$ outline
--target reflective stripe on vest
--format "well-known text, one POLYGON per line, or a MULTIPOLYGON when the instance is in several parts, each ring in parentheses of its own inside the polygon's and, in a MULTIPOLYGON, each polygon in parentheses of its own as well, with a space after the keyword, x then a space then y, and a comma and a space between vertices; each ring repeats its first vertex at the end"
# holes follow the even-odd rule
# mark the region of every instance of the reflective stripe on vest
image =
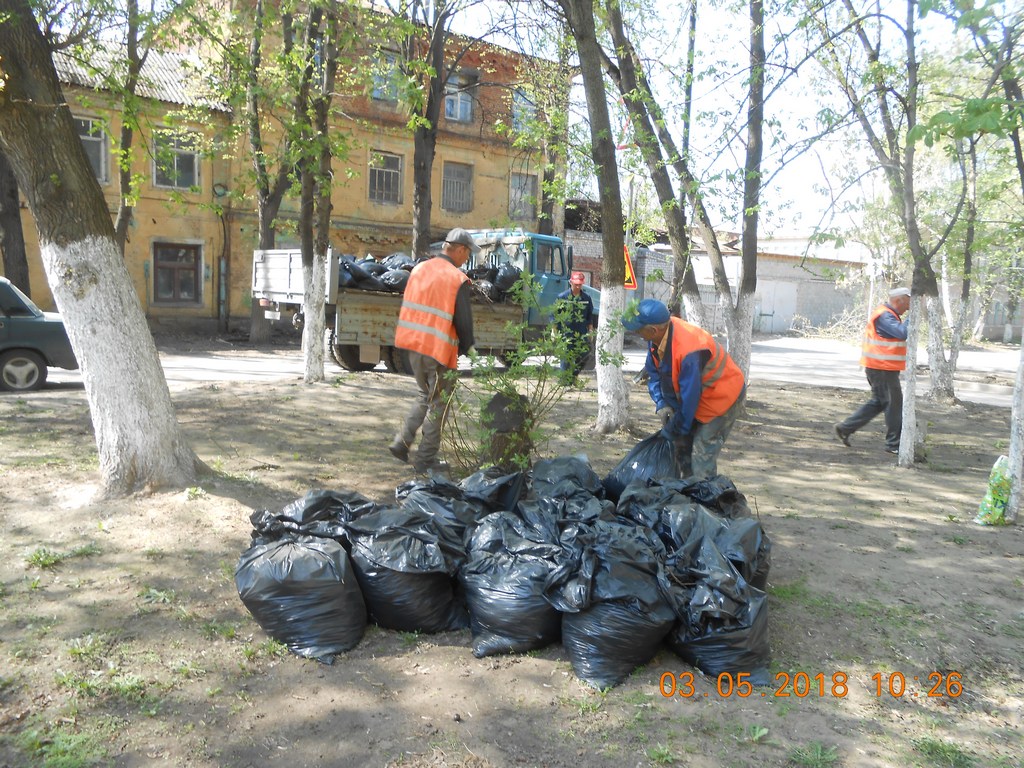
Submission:
POLYGON ((671 322, 671 349, 672 385, 678 399, 679 396, 679 365, 683 358, 694 351, 707 350, 711 355, 701 372, 702 393, 694 418, 704 424, 723 414, 730 408, 742 392, 745 382, 742 372, 725 350, 707 331, 673 316, 671 322))
POLYGON ((901 371, 905 369, 907 344, 905 340, 893 339, 879 335, 876 326, 877 319, 885 313, 890 311, 899 321, 899 315, 891 308, 883 304, 873 311, 866 325, 862 347, 862 352, 860 363, 862 367, 881 370, 901 371))
POLYGON ((470 279, 444 257, 435 257, 416 266, 410 275, 404 294, 395 335, 395 347, 417 352, 431 357, 449 368, 457 368, 458 340, 453 321, 456 295, 462 284, 470 279))

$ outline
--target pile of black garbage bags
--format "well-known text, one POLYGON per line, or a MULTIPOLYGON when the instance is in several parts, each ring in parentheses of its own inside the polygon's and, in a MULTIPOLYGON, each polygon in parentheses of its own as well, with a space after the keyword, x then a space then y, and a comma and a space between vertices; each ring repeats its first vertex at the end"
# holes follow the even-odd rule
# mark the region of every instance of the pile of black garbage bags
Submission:
MULTIPOLYGON (((379 261, 371 256, 358 260, 352 255, 342 255, 339 260, 339 288, 348 288, 371 291, 403 293, 411 270, 420 261, 404 253, 396 252, 379 261)), ((511 262, 506 262, 497 267, 487 266, 474 267, 466 272, 472 280, 473 298, 479 301, 497 303, 505 301, 511 297, 511 290, 521 275, 521 270, 511 262)))
POLYGON ((396 631, 432 633, 470 628, 474 656, 522 652, 561 642, 577 677, 599 690, 615 686, 653 658, 663 644, 708 675, 745 672, 753 684, 769 684, 766 584, 770 562, 770 541, 735 485, 724 476, 699 481, 659 477, 638 451, 663 451, 665 438, 654 435, 642 443, 602 481, 582 456, 538 460, 529 472, 481 471, 456 483, 436 475, 403 483, 396 490, 396 504, 380 504, 352 491, 315 490, 277 512, 254 511, 251 547, 241 555, 235 576, 240 598, 264 630, 299 655, 326 662, 359 644, 368 622, 396 631))

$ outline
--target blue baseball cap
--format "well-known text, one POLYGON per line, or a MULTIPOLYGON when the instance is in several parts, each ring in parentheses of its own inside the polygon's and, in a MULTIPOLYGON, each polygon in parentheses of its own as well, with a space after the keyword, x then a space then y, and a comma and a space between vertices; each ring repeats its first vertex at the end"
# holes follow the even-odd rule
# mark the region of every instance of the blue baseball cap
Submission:
POLYGON ((670 318, 670 312, 664 303, 655 299, 644 299, 638 304, 636 317, 622 318, 622 325, 629 331, 636 331, 647 325, 656 325, 668 322, 670 318))

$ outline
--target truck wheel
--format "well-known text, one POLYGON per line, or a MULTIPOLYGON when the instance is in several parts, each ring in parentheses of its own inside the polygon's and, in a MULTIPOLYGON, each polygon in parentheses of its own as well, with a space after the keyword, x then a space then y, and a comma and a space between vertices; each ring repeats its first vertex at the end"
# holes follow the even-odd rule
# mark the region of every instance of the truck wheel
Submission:
POLYGON ((405 375, 414 375, 409 360, 408 351, 395 347, 388 347, 385 363, 389 371, 405 375))
POLYGON ((0 355, 0 390, 13 391, 28 391, 41 388, 47 379, 47 369, 45 361, 38 353, 28 350, 11 350, 0 355))
POLYGON ((369 363, 361 361, 359 355, 359 347, 356 345, 347 345, 331 344, 332 354, 336 362, 343 368, 349 371, 356 372, 368 371, 373 369, 377 363, 369 363))

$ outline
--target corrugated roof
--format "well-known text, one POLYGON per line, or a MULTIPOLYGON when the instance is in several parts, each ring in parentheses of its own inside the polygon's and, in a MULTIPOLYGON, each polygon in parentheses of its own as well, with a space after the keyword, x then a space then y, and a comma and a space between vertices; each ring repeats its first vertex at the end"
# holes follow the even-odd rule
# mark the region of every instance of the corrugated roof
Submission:
MULTIPOLYGON (((230 111, 228 105, 213 97, 208 86, 210 71, 197 56, 151 49, 145 61, 136 91, 138 96, 183 106, 199 106, 220 111, 230 111)), ((62 83, 105 91, 109 90, 107 78, 127 69, 123 48, 113 46, 105 48, 99 47, 88 53, 88 64, 64 51, 54 52, 53 58, 58 76, 62 83)))

